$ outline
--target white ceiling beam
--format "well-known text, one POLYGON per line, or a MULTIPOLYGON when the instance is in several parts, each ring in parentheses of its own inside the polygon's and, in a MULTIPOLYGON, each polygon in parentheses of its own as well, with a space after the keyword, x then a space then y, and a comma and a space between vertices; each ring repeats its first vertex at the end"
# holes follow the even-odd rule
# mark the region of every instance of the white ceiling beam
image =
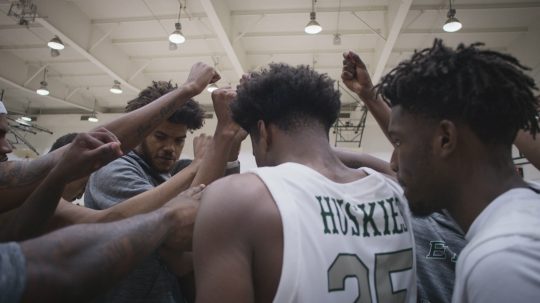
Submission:
MULTIPOLYGON (((529 9, 540 8, 540 2, 515 2, 493 3, 461 3, 463 2, 453 4, 453 8, 457 10, 475 10, 498 9, 529 9)), ((411 10, 417 11, 415 10, 426 11, 433 10, 437 11, 442 8, 447 10, 446 2, 444 8, 439 5, 412 5, 411 10)))
POLYGON ((128 79, 128 81, 130 81, 132 80, 148 66, 152 61, 153 60, 149 60, 146 62, 133 73, 128 79))
MULTIPOLYGON (((265 50, 247 51, 246 54, 249 55, 294 55, 298 54, 302 55, 309 54, 342 54, 344 50, 338 49, 306 49, 302 50, 265 50)), ((375 50, 372 48, 365 49, 353 49, 357 53, 373 53, 375 50)))
POLYGON ((104 73, 100 73, 74 74, 63 73, 59 74, 49 74, 48 73, 47 78, 66 78, 85 77, 104 77, 108 75, 109 74, 104 73))
POLYGON ((112 79, 117 80, 123 85, 125 89, 138 93, 142 89, 129 82, 125 79, 131 72, 135 65, 131 62, 126 54, 120 49, 113 45, 108 41, 103 41, 94 49, 91 54, 88 50, 92 42, 100 38, 92 37, 100 32, 93 27, 88 17, 77 5, 57 0, 35 0, 36 5, 40 8, 40 15, 47 16, 47 18, 36 18, 36 22, 40 24, 54 35, 57 35, 65 44, 70 46, 78 53, 111 77, 112 79))
POLYGON ((517 33, 524 33, 528 32, 529 28, 525 26, 525 27, 519 26, 521 27, 504 27, 482 28, 472 28, 466 27, 462 28, 459 32, 455 33, 449 33, 444 31, 441 25, 441 28, 429 29, 403 29, 400 34, 423 34, 421 35, 430 34, 446 34, 450 35, 469 34, 487 34, 492 33, 496 34, 517 33))
MULTIPOLYGON (((13 24, 6 24, 4 25, 0 25, 0 31, 9 30, 17 30, 26 29, 27 27, 23 25, 13 24)), ((28 24, 28 28, 41 28, 42 26, 38 24, 33 23, 29 23, 31 24, 28 24)))
MULTIPOLYGON (((93 108, 78 104, 52 95, 47 95, 49 96, 40 96, 40 97, 55 101, 59 103, 65 104, 74 107, 82 109, 89 111, 93 111, 93 108)), ((5 83, 11 86, 27 93, 33 94, 37 94, 36 93, 35 91, 25 87, 20 84, 3 77, 0 76, 0 81, 5 83)))
POLYGON ((131 56, 130 59, 135 61, 142 60, 150 60, 171 59, 182 59, 192 57, 213 57, 217 56, 222 57, 227 55, 226 53, 222 52, 197 52, 195 53, 185 53, 166 55, 155 55, 135 56, 131 56))
MULTIPOLYGON (((246 38, 261 37, 271 37, 294 36, 302 36, 307 37, 304 31, 297 30, 295 31, 291 31, 269 32, 257 32, 246 33, 242 36, 246 38)), ((372 30, 364 29, 360 29, 356 30, 340 30, 339 32, 342 36, 355 35, 377 35, 372 30)), ((337 32, 334 30, 324 30, 317 34, 317 36, 321 36, 326 35, 332 36, 337 32)), ((376 30, 379 31, 381 30, 376 30)))
POLYGON ((91 52, 100 44, 114 32, 114 30, 116 30, 119 25, 120 24, 116 24, 116 25, 112 27, 95 42, 93 44, 89 49, 89 52, 91 52))
POLYGON ((47 66, 48 65, 43 65, 33 74, 26 80, 22 86, 26 87, 30 82, 44 70, 47 66))
POLYGON ((241 77, 247 69, 245 50, 243 48, 240 41, 238 41, 233 45, 229 36, 232 31, 231 30, 232 23, 230 21, 231 18, 229 9, 224 5, 226 5, 224 1, 216 0, 201 0, 200 2, 206 13, 213 29, 226 53, 238 77, 241 77))
POLYGON ((30 65, 38 65, 45 64, 49 65, 60 64, 66 64, 81 63, 85 63, 89 62, 88 60, 84 59, 49 59, 51 60, 37 61, 25 61, 25 64, 30 65))
MULTIPOLYGON (((231 11, 231 15, 234 16, 259 15, 263 14, 266 15, 298 14, 306 14, 309 18, 309 13, 311 9, 310 2, 306 1, 307 5, 304 7, 295 8, 279 9, 268 9, 246 10, 235 10, 231 11)), ((338 5, 334 7, 317 7, 317 13, 337 13, 338 11, 345 12, 351 12, 355 11, 362 12, 375 12, 377 11, 382 12, 386 11, 386 6, 347 6, 339 8, 338 5)))
MULTIPOLYGON (((515 9, 526 8, 524 9, 540 8, 540 2, 530 2, 515 2, 493 3, 457 3, 453 5, 454 8, 462 10, 473 10, 478 9, 482 10, 487 9, 515 9)), ((231 16, 248 15, 268 15, 277 14, 275 15, 292 14, 309 13, 311 7, 307 6, 305 7, 281 9, 231 10, 231 16)), ((339 8, 338 6, 330 7, 317 7, 317 13, 337 13, 338 11, 345 12, 385 12, 388 8, 383 5, 378 6, 347 6, 339 8)), ((441 7, 441 5, 411 5, 410 11, 423 11, 446 9, 446 6, 441 7)))
POLYGON ((389 11, 396 10, 395 14, 392 14, 388 20, 392 20, 391 26, 389 26, 389 32, 386 41, 383 46, 378 59, 373 76, 373 82, 378 83, 384 71, 389 58, 391 54, 398 37, 411 6, 413 0, 403 0, 399 1, 395 1, 390 4, 389 11))
MULTIPOLYGON (((175 14, 170 14, 150 16, 127 17, 119 18, 108 18, 92 19, 90 24, 102 24, 121 23, 144 22, 154 21, 158 20, 161 21, 168 20, 172 20, 176 21, 178 16, 176 12, 175 14)), ((202 18, 207 16, 203 13, 191 13, 191 18, 202 18)), ((180 20, 182 22, 187 20, 190 18, 182 16, 180 20)))
POLYGON ((46 44, 30 44, 26 45, 0 45, 0 50, 12 51, 15 50, 22 50, 39 49, 43 49, 48 48, 46 44))
POLYGON ((222 57, 227 56, 227 54, 222 52, 201 52, 199 53, 182 53, 178 55, 155 55, 135 56, 131 56, 130 59, 135 61, 142 60, 157 60, 178 59, 182 59, 196 57, 217 57, 215 56, 222 57))
MULTIPOLYGON (((149 43, 153 43, 157 42, 160 43, 167 42, 168 37, 166 36, 161 36, 163 37, 159 37, 137 38, 131 38, 117 39, 113 39, 110 41, 114 44, 128 44, 149 43)), ((186 39, 187 40, 214 39, 217 37, 214 35, 185 35, 186 39)))

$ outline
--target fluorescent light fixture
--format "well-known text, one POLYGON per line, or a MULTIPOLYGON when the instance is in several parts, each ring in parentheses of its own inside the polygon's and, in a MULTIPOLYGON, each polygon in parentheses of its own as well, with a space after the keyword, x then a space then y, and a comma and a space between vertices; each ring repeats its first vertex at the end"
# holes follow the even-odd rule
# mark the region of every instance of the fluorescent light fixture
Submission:
POLYGON ((110 92, 114 94, 122 94, 123 91, 120 85, 122 83, 118 82, 120 81, 114 80, 114 84, 113 85, 110 89, 110 92))
POLYGON ((47 45, 48 45, 49 48, 56 50, 61 50, 65 48, 65 46, 58 36, 56 36, 50 40, 47 45))
POLYGON ((27 122, 31 122, 32 120, 32 118, 28 116, 22 116, 20 119, 27 122))
POLYGON ((460 21, 455 17, 456 13, 456 11, 452 6, 452 0, 449 0, 449 10, 447 13, 447 20, 443 26, 443 30, 447 32, 455 32, 459 31, 462 27, 462 25, 460 21))
POLYGON ((90 115, 82 115, 80 119, 82 121, 87 121, 95 123, 100 121, 99 120, 94 112, 90 115))
POLYGON ((40 84, 40 88, 37 89, 36 92, 38 95, 45 96, 49 95, 48 85, 46 81, 41 81, 40 84))
POLYGON ((313 10, 310 14, 310 20, 308 23, 305 28, 305 32, 309 34, 317 34, 321 32, 322 31, 322 27, 320 25, 316 20, 316 14, 313 10))
POLYGON ((208 84, 207 91, 211 93, 219 88, 215 83, 213 83, 209 85, 208 84))
POLYGON ((443 30, 447 32, 456 32, 458 31, 462 28, 462 24, 458 19, 453 16, 452 16, 450 17, 449 17, 443 26, 443 30))
POLYGON ((169 36, 169 41, 176 44, 181 44, 185 42, 186 40, 181 30, 181 24, 182 23, 178 22, 176 23, 175 24, 175 31, 172 32, 169 36))

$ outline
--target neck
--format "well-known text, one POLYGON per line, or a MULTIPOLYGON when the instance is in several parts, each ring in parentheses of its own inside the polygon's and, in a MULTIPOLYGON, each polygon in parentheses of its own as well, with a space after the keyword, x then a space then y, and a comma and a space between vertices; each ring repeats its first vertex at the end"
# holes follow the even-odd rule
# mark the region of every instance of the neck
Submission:
POLYGON ((455 166, 462 172, 459 176, 460 181, 449 204, 448 210, 452 215, 466 234, 474 221, 480 214, 492 201, 505 192, 514 188, 523 187, 528 186, 521 177, 516 174, 514 165, 511 159, 511 151, 499 151, 487 148, 483 153, 477 149, 466 161, 455 166))
POLYGON ((342 162, 337 157, 334 153, 329 143, 328 138, 324 131, 320 129, 311 129, 306 131, 292 132, 284 132, 280 130, 274 130, 274 139, 272 142, 273 162, 277 165, 287 162, 295 162, 309 167, 326 175, 336 175, 328 172, 335 171, 346 168, 342 162))

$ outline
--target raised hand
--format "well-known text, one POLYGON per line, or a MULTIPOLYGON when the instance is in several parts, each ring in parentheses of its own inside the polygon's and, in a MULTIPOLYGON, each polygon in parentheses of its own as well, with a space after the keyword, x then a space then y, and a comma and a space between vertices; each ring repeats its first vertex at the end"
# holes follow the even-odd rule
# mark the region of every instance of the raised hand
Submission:
POLYGON ((364 101, 370 101, 375 99, 375 93, 373 89, 373 84, 366 67, 364 63, 357 54, 351 51, 343 53, 343 64, 342 75, 341 75, 343 83, 351 90, 357 94, 364 101))
POLYGON ((114 134, 104 128, 99 128, 90 132, 78 134, 63 154, 62 158, 53 169, 54 173, 67 183, 89 175, 93 172, 115 159, 123 155, 120 147, 120 143, 114 134))
POLYGON ((195 160, 202 160, 209 146, 212 142, 213 137, 205 134, 203 133, 198 136, 194 137, 193 141, 194 159, 195 160))
POLYGON ((213 83, 217 81, 221 78, 220 76, 214 68, 206 64, 201 62, 196 62, 192 67, 190 73, 185 84, 190 86, 194 89, 195 95, 199 94, 206 88, 208 84, 213 83))
POLYGON ((212 97, 213 105, 218 121, 218 127, 226 128, 228 131, 232 131, 234 135, 240 127, 233 121, 231 112, 230 105, 236 97, 236 90, 229 87, 225 87, 216 90, 212 92, 212 97))
POLYGON ((173 219, 173 227, 168 236, 164 244, 164 248, 176 251, 190 251, 192 244, 193 228, 202 193, 202 192, 205 187, 203 184, 189 188, 165 204, 162 208, 173 219))

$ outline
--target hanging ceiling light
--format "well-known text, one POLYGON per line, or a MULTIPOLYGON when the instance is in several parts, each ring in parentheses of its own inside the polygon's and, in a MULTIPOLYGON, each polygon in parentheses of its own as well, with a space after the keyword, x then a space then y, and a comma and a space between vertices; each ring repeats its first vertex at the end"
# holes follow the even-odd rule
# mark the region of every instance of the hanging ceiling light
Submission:
POLYGON ((305 32, 309 34, 316 34, 322 31, 322 27, 320 25, 316 20, 315 4, 316 0, 312 0, 312 10, 310 13, 310 20, 306 26, 305 27, 305 32))
POLYGON ((94 112, 92 115, 88 117, 88 121, 91 122, 95 122, 93 123, 99 122, 99 120, 94 112))
POLYGON ((122 94, 123 91, 120 85, 122 84, 119 81, 115 80, 112 82, 114 83, 112 87, 110 88, 110 92, 114 94, 122 94))
POLYGON ((36 92, 39 96, 40 95, 44 96, 49 95, 48 84, 46 81, 46 76, 47 70, 45 67, 43 75, 43 81, 40 82, 40 88, 37 89, 36 92))
POLYGON ((443 26, 443 30, 447 32, 454 32, 459 31, 462 27, 462 23, 455 17, 456 11, 452 6, 452 0, 449 0, 450 7, 448 12, 447 15, 447 20, 443 26))
POLYGON ((176 23, 175 24, 175 31, 169 35, 169 41, 175 44, 181 44, 185 42, 185 40, 186 40, 181 31, 181 24, 182 23, 178 22, 176 23))
POLYGON ((180 44, 184 43, 186 39, 181 30, 180 16, 182 8, 182 6, 180 3, 177 21, 175 24, 175 29, 169 36, 169 41, 175 44, 180 44))
POLYGON ((47 45, 48 45, 49 48, 57 50, 61 50, 65 48, 65 46, 58 36, 56 36, 50 40, 47 45))

